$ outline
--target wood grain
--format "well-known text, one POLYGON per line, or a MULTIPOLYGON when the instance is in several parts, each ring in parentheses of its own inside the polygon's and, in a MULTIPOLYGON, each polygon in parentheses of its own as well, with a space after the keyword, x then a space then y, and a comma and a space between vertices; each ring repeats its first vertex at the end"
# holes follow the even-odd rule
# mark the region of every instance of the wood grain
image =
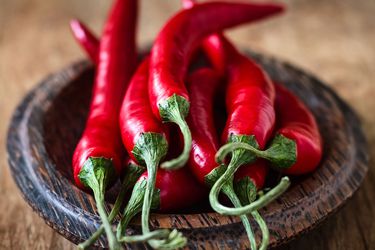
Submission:
MULTIPOLYGON (((89 0, 44 1, 40 0, 0 0, 0 119, 0 159, 1 172, 0 179, 0 249, 71 249, 75 247, 52 230, 25 204, 10 177, 6 161, 5 146, 5 134, 12 111, 25 93, 47 73, 55 71, 83 55, 70 37, 67 24, 71 17, 78 16, 99 31, 107 10, 109 1, 89 0)), ((286 1, 290 11, 286 16, 251 27, 242 28, 230 33, 234 40, 243 47, 251 47, 288 60, 309 70, 327 82, 358 111, 363 121, 369 144, 370 155, 375 156, 375 117, 373 113, 375 106, 375 93, 373 64, 375 66, 374 2, 365 0, 322 1, 295 0, 286 1)), ((375 214, 375 199, 371 193, 375 188, 375 172, 371 168, 362 189, 343 210, 317 230, 291 243, 282 249, 375 249, 375 226, 372 219, 375 214)), ((157 0, 143 1, 141 29, 141 44, 151 40, 169 14, 178 8, 178 2, 157 0)))

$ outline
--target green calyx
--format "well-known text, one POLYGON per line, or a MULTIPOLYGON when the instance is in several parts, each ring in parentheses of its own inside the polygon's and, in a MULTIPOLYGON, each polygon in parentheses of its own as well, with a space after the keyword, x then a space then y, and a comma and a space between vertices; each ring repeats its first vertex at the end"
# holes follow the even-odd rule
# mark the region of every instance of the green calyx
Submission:
POLYGON ((224 164, 220 164, 219 166, 213 169, 210 173, 205 176, 205 182, 208 186, 212 187, 215 183, 225 172, 227 168, 228 167, 224 164))
POLYGON ((122 249, 113 232, 111 226, 105 207, 104 194, 107 186, 110 181, 115 175, 115 171, 111 160, 101 157, 89 157, 85 162, 79 174, 80 181, 86 186, 91 188, 93 192, 97 207, 99 215, 102 221, 104 229, 106 233, 108 240, 110 250, 115 250, 122 249))
POLYGON ((192 139, 190 130, 185 118, 188 114, 190 105, 188 101, 184 98, 175 94, 170 97, 164 101, 159 104, 159 110, 161 118, 165 122, 172 122, 178 125, 180 129, 184 139, 184 145, 183 152, 176 158, 161 164, 161 167, 165 169, 175 169, 180 168, 184 166, 188 160, 190 154, 192 143, 192 139))
POLYGON ((180 115, 179 116, 185 117, 187 116, 189 112, 190 104, 184 97, 174 94, 173 95, 164 101, 159 104, 159 112, 162 119, 166 122, 174 122, 176 114, 173 113, 177 111, 180 115))
POLYGON ((147 165, 147 161, 160 161, 167 154, 168 148, 168 144, 166 138, 162 134, 150 132, 146 132, 148 133, 143 133, 139 136, 135 145, 132 152, 137 161, 143 165, 147 165))
POLYGON ((280 134, 275 136, 270 145, 265 151, 263 151, 264 156, 263 157, 271 162, 273 166, 280 168, 287 168, 291 167, 295 163, 297 159, 297 155, 296 142, 280 134))
POLYGON ((234 189, 240 200, 243 205, 249 204, 255 200, 257 195, 257 189, 253 181, 247 176, 246 177, 241 179, 241 180, 235 182, 234 187, 234 189))
POLYGON ((114 178, 115 174, 115 170, 112 164, 112 160, 102 157, 89 157, 85 162, 78 176, 81 182, 87 187, 90 187, 95 193, 94 189, 98 189, 104 192, 109 182, 114 178))
POLYGON ((270 161, 273 166, 279 168, 288 168, 292 166, 296 161, 297 155, 296 142, 280 134, 275 136, 270 145, 267 149, 263 151, 259 150, 257 146, 251 145, 240 141, 229 143, 221 147, 218 151, 216 155, 216 159, 218 162, 222 162, 228 154, 235 151, 240 149, 249 152, 246 154, 253 156, 262 158, 270 161))
MULTIPOLYGON (((124 178, 123 178, 120 191, 117 197, 114 205, 108 217, 109 223, 110 221, 111 224, 115 217, 119 212, 120 208, 124 201, 125 195, 129 188, 134 186, 136 182, 141 175, 145 170, 146 169, 135 164, 130 163, 127 167, 126 170, 124 178)), ((95 241, 97 241, 104 231, 104 227, 102 224, 95 233, 88 239, 84 242, 80 244, 79 244, 78 248, 81 249, 86 249, 92 245, 95 241)))

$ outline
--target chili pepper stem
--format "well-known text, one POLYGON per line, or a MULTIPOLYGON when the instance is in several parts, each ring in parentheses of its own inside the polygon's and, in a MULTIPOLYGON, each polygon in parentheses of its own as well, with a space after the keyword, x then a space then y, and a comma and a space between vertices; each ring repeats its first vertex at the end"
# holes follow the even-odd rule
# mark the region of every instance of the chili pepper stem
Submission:
MULTIPOLYGON (((250 176, 246 176, 246 177, 236 182, 234 186, 235 191, 239 198, 243 206, 252 202, 256 199, 257 195, 257 189, 256 184, 248 177, 250 176)), ((267 226, 265 222, 261 216, 258 211, 254 211, 252 212, 251 213, 252 217, 254 218, 262 232, 262 239, 261 244, 259 248, 261 250, 266 250, 269 242, 269 231, 267 226)))
POLYGON ((290 185, 290 181, 287 176, 283 177, 277 186, 272 189, 266 194, 250 204, 239 208, 232 208, 224 206, 218 202, 218 196, 220 191, 225 183, 225 179, 221 178, 228 176, 224 174, 214 185, 211 190, 209 197, 210 203, 214 210, 221 214, 228 215, 237 215, 248 214, 265 206, 277 198, 283 193, 285 192, 290 185))
POLYGON ((268 246, 269 242, 269 230, 267 225, 264 220, 261 216, 258 211, 253 211, 251 214, 259 226, 260 230, 261 228, 262 236, 262 240, 259 250, 266 250, 268 246))
POLYGON ((96 203, 99 215, 102 221, 104 229, 108 238, 109 248, 115 250, 122 249, 113 232, 104 206, 104 195, 106 187, 110 180, 115 175, 115 171, 112 164, 111 160, 101 157, 91 157, 86 160, 83 166, 79 175, 81 182, 88 187, 92 189, 96 203))
POLYGON ((176 158, 162 163, 161 167, 165 169, 176 169, 180 168, 184 166, 188 160, 191 149, 192 143, 192 138, 191 133, 185 118, 188 114, 189 110, 189 102, 184 98, 175 94, 169 98, 161 104, 159 105, 160 115, 165 122, 172 122, 178 125, 180 129, 183 136, 184 141, 184 145, 183 152, 176 158))
POLYGON ((251 177, 247 176, 246 177, 239 180, 234 184, 234 188, 236 193, 239 197, 239 198, 243 205, 248 204, 255 200, 257 196, 257 188, 255 184, 250 178, 251 177))
POLYGON ((282 135, 276 135, 271 144, 269 148, 263 151, 256 148, 246 143, 240 142, 236 142, 228 143, 220 148, 217 152, 215 156, 217 162, 219 163, 223 162, 226 156, 230 153, 238 149, 248 150, 256 156, 262 158, 269 160, 273 165, 279 168, 288 168, 293 165, 296 161, 297 155, 296 146, 296 142, 282 135))
MULTIPOLYGON (((152 199, 155 187, 157 166, 159 165, 159 160, 152 160, 150 161, 146 159, 145 160, 147 163, 147 169, 148 175, 145 193, 143 202, 142 211, 142 216, 141 220, 142 230, 143 235, 147 235, 150 234, 149 221, 151 207, 152 203, 152 199)), ((186 244, 186 240, 181 234, 177 234, 173 233, 168 230, 168 234, 166 236, 167 240, 148 240, 148 244, 155 249, 167 249, 172 248, 174 249, 182 247, 186 244), (165 243, 168 247, 164 246, 165 243), (171 233, 173 237, 171 237, 171 233)))
MULTIPOLYGON (((229 180, 223 187, 222 190, 225 195, 231 200, 232 204, 236 207, 241 207, 241 203, 235 192, 233 188, 233 180, 229 180)), ((256 240, 254 236, 254 234, 252 230, 251 225, 247 216, 248 215, 241 215, 240 217, 241 219, 247 234, 250 244, 252 250, 256 250, 257 248, 256 240)))
MULTIPOLYGON (((137 180, 144 171, 145 169, 142 167, 133 164, 129 164, 124 178, 123 179, 120 191, 117 197, 113 207, 108 217, 109 222, 111 223, 117 214, 118 214, 125 197, 126 192, 127 192, 130 187, 133 187, 137 180)), ((84 242, 78 245, 78 248, 83 250, 89 247, 101 236, 104 231, 104 225, 101 225, 95 233, 88 239, 84 242)))
MULTIPOLYGON (((117 228, 117 232, 116 236, 119 242, 123 242, 130 243, 147 241, 151 239, 164 238, 168 237, 169 231, 167 230, 157 230, 144 235, 125 236, 125 231, 130 221, 141 211, 147 182, 147 180, 145 179, 135 183, 133 191, 131 197, 124 211, 123 216, 119 223, 117 228)), ((159 198, 159 190, 155 190, 152 201, 151 208, 158 208, 159 198)))
POLYGON ((186 238, 183 237, 181 233, 168 230, 168 234, 165 234, 166 230, 159 230, 150 233, 149 224, 150 211, 155 199, 156 199, 158 207, 159 203, 160 197, 155 195, 156 171, 161 159, 166 155, 168 146, 166 139, 162 134, 154 133, 142 133, 137 140, 137 142, 132 152, 139 162, 146 165, 148 175, 147 180, 143 180, 137 183, 133 191, 132 196, 124 213, 123 219, 120 223, 120 227, 117 236, 120 238, 125 227, 133 216, 139 212, 140 208, 142 211, 141 221, 142 229, 142 235, 131 236, 130 238, 121 238, 122 241, 129 241, 134 242, 141 241, 146 239, 152 248, 166 249, 183 247, 186 243, 186 238), (159 238, 163 238, 164 235, 164 239, 158 240, 153 239, 154 237, 159 238), (143 203, 142 208, 139 206, 143 203))

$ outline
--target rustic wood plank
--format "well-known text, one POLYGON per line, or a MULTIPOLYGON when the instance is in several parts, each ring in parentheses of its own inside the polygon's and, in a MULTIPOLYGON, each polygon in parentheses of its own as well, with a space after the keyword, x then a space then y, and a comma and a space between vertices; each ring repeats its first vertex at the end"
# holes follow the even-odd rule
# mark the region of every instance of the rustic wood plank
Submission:
MULTIPOLYGON (((98 34, 110 2, 97 0, 64 1, 20 0, 0 0, 0 115, 1 119, 0 128, 0 199, 7 202, 0 202, 0 249, 74 249, 73 245, 58 235, 43 222, 25 203, 10 177, 5 152, 5 134, 11 114, 20 98, 39 80, 49 72, 53 72, 83 55, 70 36, 67 26, 70 17, 78 16, 91 25, 98 34)), ((285 59, 310 70, 327 82, 359 112, 363 120, 371 154, 375 157, 375 117, 372 113, 375 107, 375 87, 372 82, 374 78, 375 52, 374 16, 375 6, 374 1, 359 0, 354 2, 349 0, 339 1, 303 1, 291 0, 286 2, 290 7, 287 16, 255 26, 243 28, 230 33, 236 42, 244 47, 251 47, 285 59)), ((371 168, 363 186, 349 204, 338 214, 317 230, 288 245, 285 249, 371 249, 375 247, 375 227, 371 219, 375 213, 374 198, 371 191, 375 189, 375 172, 371 168)), ((142 39, 143 43, 151 40, 168 14, 177 8, 177 1, 143 1, 143 12, 146 17, 141 23, 142 39)))

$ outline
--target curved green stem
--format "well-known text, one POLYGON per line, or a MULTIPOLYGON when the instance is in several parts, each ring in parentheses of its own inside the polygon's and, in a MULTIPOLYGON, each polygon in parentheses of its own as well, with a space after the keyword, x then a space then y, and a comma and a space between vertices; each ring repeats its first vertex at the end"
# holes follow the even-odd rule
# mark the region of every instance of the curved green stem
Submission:
MULTIPOLYGON (((166 230, 158 230, 148 233, 150 234, 141 235, 125 236, 125 231, 129 223, 137 214, 141 212, 143 202, 144 198, 145 189, 147 184, 147 179, 140 179, 134 186, 133 192, 127 205, 125 209, 122 217, 118 225, 117 230, 117 238, 119 242, 123 242, 130 243, 147 241, 151 239, 166 238, 168 237, 166 230)), ((155 192, 153 197, 152 204, 152 208, 158 208, 158 203, 159 197, 158 192, 155 192)))
MULTIPOLYGON (((126 192, 128 191, 130 187, 133 187, 137 180, 145 169, 142 167, 135 165, 131 164, 127 166, 127 171, 123 180, 122 183, 120 191, 117 197, 113 207, 108 217, 109 222, 111 223, 114 219, 117 214, 118 214, 125 197, 126 192)), ((89 247, 101 236, 104 231, 104 225, 101 225, 95 233, 88 239, 84 242, 79 244, 78 248, 83 250, 89 247)))
POLYGON ((141 235, 127 236, 121 238, 121 242, 130 243, 142 242, 149 241, 155 239, 163 239, 168 237, 170 233, 171 232, 167 229, 160 229, 162 230, 157 230, 150 232, 146 234, 141 235))
POLYGON ((160 115, 164 121, 168 122, 172 122, 178 125, 180 129, 183 136, 184 141, 184 145, 183 152, 176 158, 165 162, 161 164, 161 168, 168 169, 177 169, 183 167, 186 163, 188 161, 192 145, 192 139, 190 130, 185 118, 188 115, 190 103, 184 98, 175 94, 170 97, 159 105, 160 115))
POLYGON ((147 240, 150 245, 155 248, 163 248, 165 243, 167 247, 170 245, 177 248, 184 245, 179 245, 182 240, 180 239, 186 239, 180 234, 175 234, 173 231, 167 234, 165 230, 163 229, 150 232, 149 225, 149 220, 151 207, 159 207, 160 197, 155 191, 156 171, 161 159, 167 154, 167 142, 165 138, 162 134, 149 132, 147 133, 142 133, 139 137, 136 144, 133 149, 132 153, 140 163, 144 164, 147 168, 148 175, 146 179, 139 180, 134 187, 131 197, 126 208, 125 207, 124 215, 118 226, 117 237, 122 241, 129 241, 133 242, 147 240), (142 235, 128 236, 124 236, 126 227, 131 219, 142 210, 141 222, 142 226, 142 235), (161 240, 151 240, 154 238, 161 238, 164 234, 165 238, 161 240), (170 237, 174 235, 177 237, 170 237))
POLYGON ((250 151, 252 153, 258 157, 265 157, 264 151, 259 150, 256 148, 252 146, 247 143, 241 142, 230 142, 232 143, 228 143, 220 147, 215 156, 215 159, 217 163, 223 163, 223 162, 227 155, 238 149, 242 149, 250 151))
POLYGON ((252 145, 242 142, 234 142, 228 143, 222 146, 217 152, 215 156, 216 161, 219 163, 223 162, 226 156, 230 153, 240 149, 249 151, 257 157, 263 158, 271 162, 275 167, 283 169, 291 167, 295 163, 297 159, 297 155, 296 142, 282 135, 276 135, 267 149, 263 151, 258 149, 252 145))
POLYGON ((102 223, 108 239, 109 247, 112 250, 122 249, 113 232, 108 217, 104 204, 104 194, 108 183, 112 180, 115 173, 111 160, 101 157, 89 157, 85 162, 79 174, 79 178, 84 185, 91 188, 94 194, 94 196, 99 215, 102 221, 102 223))
POLYGON ((290 181, 288 177, 283 177, 278 185, 272 189, 262 197, 248 205, 238 208, 233 208, 224 206, 219 203, 218 198, 219 193, 226 181, 226 177, 234 171, 228 171, 230 168, 228 167, 227 171, 229 174, 224 173, 214 185, 211 190, 209 196, 210 204, 214 210, 221 214, 230 215, 237 215, 248 214, 265 206, 277 198, 283 193, 285 192, 290 185, 290 181))
POLYGON ((269 242, 269 230, 267 225, 264 220, 261 216, 258 211, 252 211, 251 214, 259 226, 260 230, 261 228, 262 236, 262 240, 259 250, 266 250, 268 246, 269 242))
MULTIPOLYGON (((229 180, 223 187, 222 191, 231 201, 233 205, 237 208, 242 206, 240 201, 233 189, 233 184, 232 180, 229 180)), ((252 230, 251 225, 247 216, 248 215, 240 215, 240 217, 246 231, 250 244, 252 250, 256 250, 257 248, 256 240, 254 236, 254 234, 252 230)))
POLYGON ((183 119, 174 122, 178 125, 183 135, 184 141, 184 146, 183 151, 177 158, 164 162, 161 164, 161 168, 166 169, 172 170, 173 169, 177 169, 183 167, 186 163, 188 161, 192 145, 192 138, 190 130, 185 120, 183 119))
MULTIPOLYGON (((240 200, 242 205, 244 205, 248 204, 252 202, 256 199, 256 195, 257 189, 255 184, 248 176, 246 177, 238 180, 233 184, 235 189, 235 191, 238 196, 240 200)), ((261 244, 259 249, 266 250, 269 242, 269 231, 267 226, 265 222, 261 216, 258 211, 254 211, 252 212, 251 213, 252 217, 254 218, 258 225, 261 230, 262 235, 262 239, 261 244)))

